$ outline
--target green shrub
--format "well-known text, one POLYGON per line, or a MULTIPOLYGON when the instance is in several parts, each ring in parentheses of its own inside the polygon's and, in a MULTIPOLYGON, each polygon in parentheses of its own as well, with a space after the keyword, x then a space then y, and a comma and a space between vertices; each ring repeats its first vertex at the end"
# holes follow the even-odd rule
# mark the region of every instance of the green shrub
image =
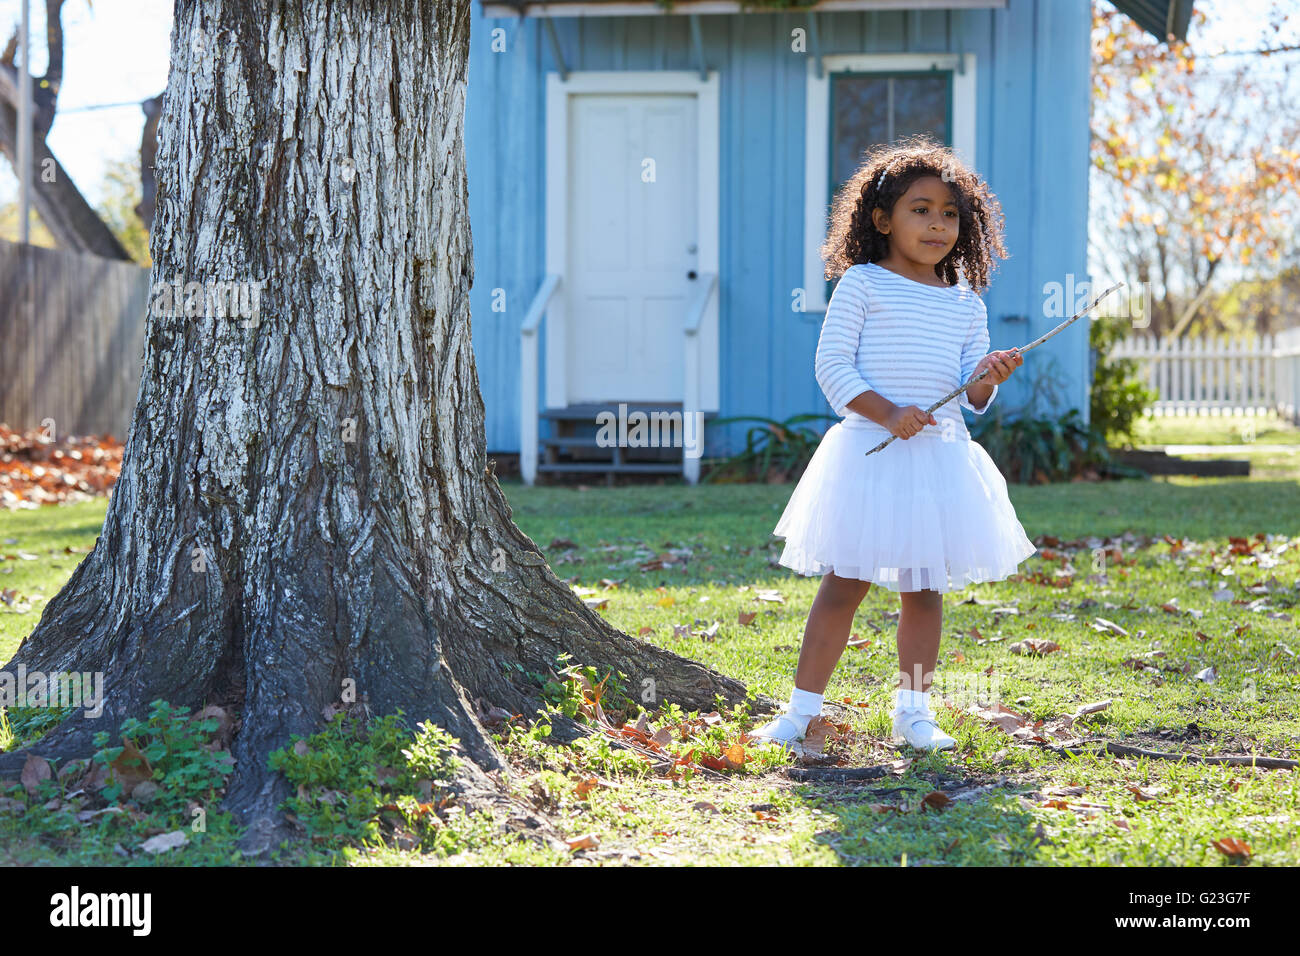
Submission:
MULTIPOLYGON (((125 719, 116 735, 103 731, 94 734, 94 754, 49 767, 50 774, 30 787, 0 784, 0 814, 0 860, 23 862, 51 862, 101 865, 129 860, 133 863, 203 865, 239 862, 237 843, 240 829, 230 814, 218 809, 233 763, 219 730, 224 720, 206 711, 191 716, 188 708, 154 700, 147 720, 125 719), (142 849, 149 837, 179 832, 186 837, 185 847, 159 853, 142 849), (120 743, 108 746, 115 736, 120 743)), ((0 721, 0 726, 12 721, 16 746, 40 736, 57 723, 45 708, 15 708, 0 721)))
POLYGON ((225 777, 233 771, 233 761, 228 752, 209 748, 209 739, 219 726, 217 718, 206 717, 196 720, 189 717, 189 708, 172 705, 162 699, 151 702, 150 717, 144 722, 129 717, 119 727, 122 746, 108 747, 110 734, 100 731, 93 738, 98 751, 92 760, 115 771, 101 793, 104 800, 113 803, 124 792, 119 773, 146 777, 160 787, 152 802, 156 808, 181 812, 192 801, 210 803, 225 784, 225 777))
POLYGON ((983 417, 970 427, 972 437, 985 449, 1009 482, 1027 483, 1043 483, 1066 480, 1090 468, 1099 468, 1107 459, 1104 444, 1096 433, 1083 424, 1075 408, 1059 418, 1020 416, 1014 419, 996 413, 983 417))
POLYGON ((291 745, 270 755, 270 768, 284 774, 296 794, 282 805, 315 843, 334 850, 353 843, 376 844, 387 834, 397 834, 398 841, 436 850, 443 821, 438 814, 447 808, 448 799, 439 792, 453 777, 460 763, 451 753, 458 741, 427 721, 410 731, 399 712, 367 723, 339 713, 323 731, 306 738, 294 737, 291 745))
POLYGON ((793 416, 783 422, 759 416, 737 416, 718 419, 710 423, 711 427, 738 422, 758 423, 747 430, 744 450, 726 459, 709 460, 710 467, 700 480, 706 483, 722 483, 764 481, 782 482, 798 480, 814 453, 823 433, 804 424, 820 420, 833 423, 839 419, 823 414, 804 413, 793 416))
POLYGON ((1158 397, 1158 393, 1146 387, 1138 378, 1140 363, 1134 359, 1111 359, 1107 357, 1110 350, 1131 332, 1130 320, 1122 317, 1103 317, 1090 321, 1090 344, 1097 356, 1090 392, 1090 417, 1092 426, 1103 435, 1110 446, 1131 446, 1134 423, 1158 397))

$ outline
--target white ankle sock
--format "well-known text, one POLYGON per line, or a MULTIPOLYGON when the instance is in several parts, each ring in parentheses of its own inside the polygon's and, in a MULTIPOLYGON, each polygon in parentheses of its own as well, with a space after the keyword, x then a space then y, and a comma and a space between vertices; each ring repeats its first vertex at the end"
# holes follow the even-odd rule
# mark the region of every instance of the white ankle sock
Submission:
POLYGON ((930 693, 898 688, 896 697, 897 709, 922 710, 928 710, 930 693))
POLYGON ((813 717, 820 715, 823 695, 801 690, 796 687, 792 690, 786 713, 787 717, 798 726, 800 733, 805 732, 808 724, 813 717))

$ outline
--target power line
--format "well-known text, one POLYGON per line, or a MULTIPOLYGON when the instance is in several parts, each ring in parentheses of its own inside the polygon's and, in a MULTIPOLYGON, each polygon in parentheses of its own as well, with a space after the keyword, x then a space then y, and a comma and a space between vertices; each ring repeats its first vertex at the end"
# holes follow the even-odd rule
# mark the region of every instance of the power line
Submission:
POLYGON ((1225 50, 1212 53, 1201 53, 1196 55, 1207 57, 1253 55, 1265 56, 1282 53, 1293 52, 1300 52, 1300 44, 1295 44, 1271 48, 1236 50, 1225 50))
POLYGON ((139 109, 143 108, 143 101, 129 101, 125 102, 102 104, 95 104, 69 108, 59 107, 57 110, 58 115, 99 110, 132 107, 139 109))

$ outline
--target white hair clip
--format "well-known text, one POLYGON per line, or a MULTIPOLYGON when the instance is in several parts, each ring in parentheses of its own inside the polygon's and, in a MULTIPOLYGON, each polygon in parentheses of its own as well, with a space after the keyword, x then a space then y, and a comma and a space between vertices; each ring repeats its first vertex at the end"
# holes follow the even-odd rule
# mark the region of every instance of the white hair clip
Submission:
POLYGON ((892 163, 883 168, 878 178, 875 187, 878 192, 889 169, 892 165, 892 163))

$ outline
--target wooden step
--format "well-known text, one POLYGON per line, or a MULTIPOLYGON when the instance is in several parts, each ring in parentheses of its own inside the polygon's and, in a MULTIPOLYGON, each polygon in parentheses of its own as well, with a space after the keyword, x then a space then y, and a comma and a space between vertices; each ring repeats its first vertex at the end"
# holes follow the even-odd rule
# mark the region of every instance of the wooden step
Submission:
POLYGON ((612 452, 612 446, 598 444, 598 436, 561 436, 538 439, 543 446, 568 446, 588 448, 597 448, 606 449, 612 452))
MULTIPOLYGON (((539 473, 558 474, 565 473, 604 474, 610 482, 616 474, 682 475, 685 463, 685 450, 679 445, 616 446, 598 443, 599 432, 605 426, 597 420, 602 413, 609 413, 617 420, 620 413, 619 402, 573 404, 563 408, 550 408, 539 411, 539 419, 551 422, 552 435, 539 438, 539 473)), ((666 422, 662 417, 657 424, 676 432, 671 416, 675 413, 680 421, 683 404, 668 402, 622 402, 624 418, 645 416, 652 425, 654 415, 669 416, 666 422)), ((704 414, 706 420, 717 416, 716 411, 704 414)))
POLYGON ((625 462, 617 464, 610 462, 573 462, 569 463, 539 463, 538 472, 574 472, 619 474, 624 473, 682 474, 682 465, 678 463, 655 463, 625 462))
MULTIPOLYGON (((596 416, 602 412, 608 412, 617 417, 619 413, 619 403, 588 403, 571 405, 561 408, 542 409, 538 418, 557 421, 584 421, 595 424, 596 416)), ((682 412, 682 403, 673 403, 626 402, 625 414, 630 415, 637 411, 648 415, 657 412, 663 413, 682 412)), ((717 417, 717 412, 704 412, 704 419, 717 417)))

